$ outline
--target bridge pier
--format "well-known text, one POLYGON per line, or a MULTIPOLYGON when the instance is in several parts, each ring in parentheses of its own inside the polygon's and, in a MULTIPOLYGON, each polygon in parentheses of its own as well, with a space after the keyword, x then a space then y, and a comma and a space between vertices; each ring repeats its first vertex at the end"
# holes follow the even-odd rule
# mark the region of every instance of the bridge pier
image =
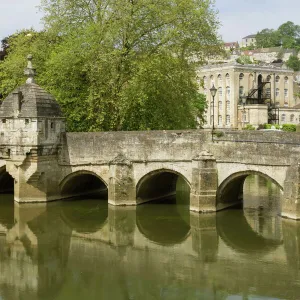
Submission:
POLYGON ((197 212, 212 212, 216 211, 216 197, 218 185, 218 177, 216 164, 216 160, 213 155, 205 151, 198 156, 193 159, 192 164, 192 177, 190 199, 190 210, 197 212))
POLYGON ((108 203, 114 205, 136 205, 136 193, 134 177, 132 164, 127 158, 120 153, 114 160, 110 162, 110 168, 109 170, 110 174, 108 190, 108 203))
POLYGON ((300 165, 299 163, 295 163, 295 164, 289 167, 286 173, 286 178, 284 182, 284 192, 282 202, 282 211, 281 215, 284 217, 296 220, 300 220, 300 165))

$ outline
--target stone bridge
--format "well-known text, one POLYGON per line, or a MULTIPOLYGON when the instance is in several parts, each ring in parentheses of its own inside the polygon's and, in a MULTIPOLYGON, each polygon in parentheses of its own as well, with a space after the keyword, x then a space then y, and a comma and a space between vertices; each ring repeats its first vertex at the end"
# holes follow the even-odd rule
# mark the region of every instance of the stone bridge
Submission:
MULTIPOLYGON (((112 205, 134 205, 175 194, 177 178, 182 178, 190 188, 190 210, 198 212, 214 212, 233 205, 242 199, 242 189, 245 178, 250 174, 259 174, 276 183, 282 190, 281 208, 282 216, 300 220, 299 194, 300 178, 299 158, 300 148, 300 135, 296 133, 261 131, 222 131, 214 132, 203 130, 177 131, 117 132, 65 133, 65 120, 55 99, 36 84, 30 76, 26 84, 13 91, 0 105, 0 192, 14 191, 14 199, 18 202, 45 202, 62 199, 102 190, 108 192, 108 202, 112 205)), ((28 67, 30 75, 32 68, 30 60, 28 67)))

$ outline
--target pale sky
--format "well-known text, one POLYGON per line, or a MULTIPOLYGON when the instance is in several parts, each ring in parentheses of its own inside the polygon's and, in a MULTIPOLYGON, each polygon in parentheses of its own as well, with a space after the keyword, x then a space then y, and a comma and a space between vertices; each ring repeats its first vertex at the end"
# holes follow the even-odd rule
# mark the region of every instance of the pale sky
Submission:
MULTIPOLYGON (((287 21, 291 21, 300 25, 300 20, 299 16, 300 8, 300 0, 295 0, 216 0, 216 7, 219 11, 219 18, 222 24, 220 29, 220 33, 225 41, 229 42, 236 41, 240 41, 245 35, 254 34, 258 31, 265 28, 272 28, 277 29, 279 25, 287 21)), ((40 20, 42 16, 37 7, 41 0, 0 0, 0 40, 20 29, 33 27, 38 30, 43 29, 40 20)))

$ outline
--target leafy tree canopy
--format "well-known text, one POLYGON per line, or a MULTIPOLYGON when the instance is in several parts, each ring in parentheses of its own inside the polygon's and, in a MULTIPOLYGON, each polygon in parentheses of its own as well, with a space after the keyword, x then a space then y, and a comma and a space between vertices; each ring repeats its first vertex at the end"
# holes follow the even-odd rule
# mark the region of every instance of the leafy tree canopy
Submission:
POLYGON ((1 92, 6 95, 22 81, 23 68, 26 64, 26 56, 30 51, 34 56, 34 62, 38 71, 37 82, 57 98, 67 118, 68 130, 75 131, 167 129, 196 128, 196 118, 201 119, 205 106, 205 97, 199 94, 196 79, 195 68, 204 61, 206 56, 221 53, 221 42, 216 32, 219 25, 212 0, 63 0, 42 0, 41 8, 45 11, 45 32, 21 33, 8 39, 9 48, 7 57, 0 65, 1 92))
POLYGON ((291 48, 300 49, 300 26, 295 24, 291 20, 279 26, 277 30, 267 28, 257 33, 256 38, 256 46, 259 48, 277 47, 281 45, 285 48, 291 48))
POLYGON ((300 71, 300 60, 297 56, 291 55, 287 61, 286 64, 289 68, 294 70, 295 71, 300 71))

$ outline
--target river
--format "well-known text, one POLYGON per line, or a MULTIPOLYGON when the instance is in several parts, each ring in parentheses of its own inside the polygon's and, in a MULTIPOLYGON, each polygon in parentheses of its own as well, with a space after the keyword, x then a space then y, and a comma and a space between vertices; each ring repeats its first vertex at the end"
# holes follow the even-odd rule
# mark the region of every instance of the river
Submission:
POLYGON ((300 222, 279 218, 281 190, 272 183, 258 176, 249 176, 244 185, 244 197, 243 206, 213 214, 198 214, 189 212, 189 189, 178 181, 177 196, 163 201, 144 204, 137 207, 119 207, 107 206, 107 199, 71 199, 47 204, 33 204, 19 205, 13 202, 13 195, 0 195, 0 299, 73 299, 153 300, 158 299, 172 300, 217 299, 240 300, 277 299, 300 299, 300 222))

